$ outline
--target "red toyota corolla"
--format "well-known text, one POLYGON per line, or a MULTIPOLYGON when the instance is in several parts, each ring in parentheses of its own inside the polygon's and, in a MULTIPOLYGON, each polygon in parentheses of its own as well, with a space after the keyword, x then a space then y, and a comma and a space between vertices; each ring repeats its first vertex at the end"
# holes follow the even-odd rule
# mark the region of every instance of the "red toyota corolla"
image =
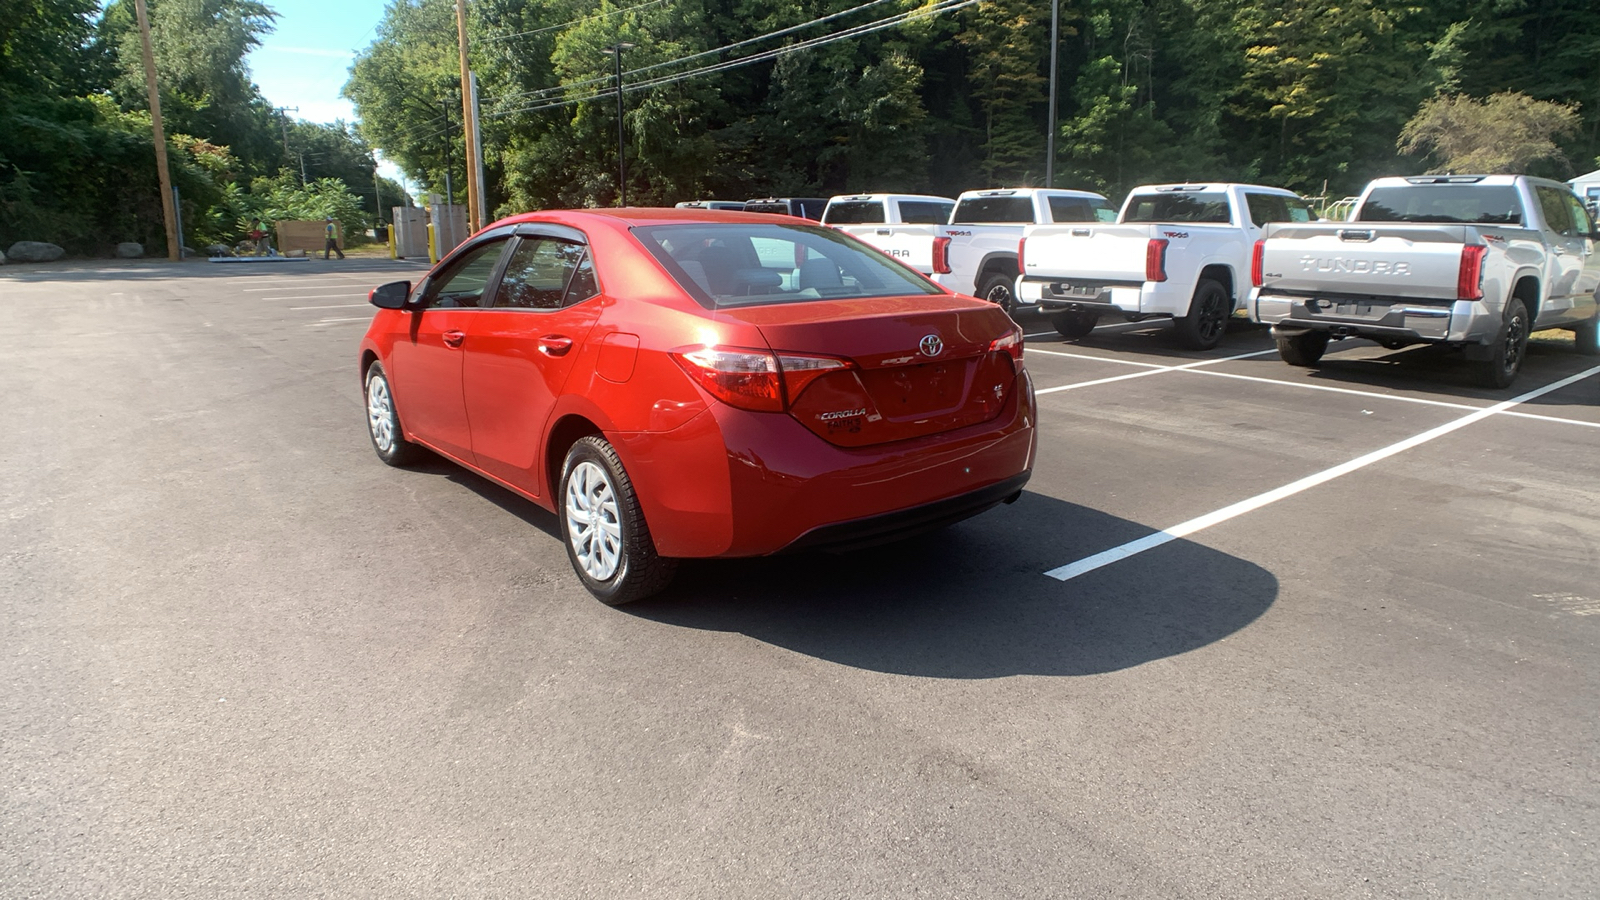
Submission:
POLYGON ((1035 446, 1033 390, 1022 361, 1022 332, 998 306, 949 292, 851 236, 792 217, 664 209, 546 211, 496 222, 451 253, 418 284, 388 283, 370 294, 379 310, 361 345, 360 363, 372 442, 382 461, 401 466, 425 446, 557 513, 570 559, 588 590, 614 605, 648 596, 668 584, 679 558, 755 556, 802 548, 841 548, 885 542, 956 521, 1017 497, 1030 475, 1035 446))

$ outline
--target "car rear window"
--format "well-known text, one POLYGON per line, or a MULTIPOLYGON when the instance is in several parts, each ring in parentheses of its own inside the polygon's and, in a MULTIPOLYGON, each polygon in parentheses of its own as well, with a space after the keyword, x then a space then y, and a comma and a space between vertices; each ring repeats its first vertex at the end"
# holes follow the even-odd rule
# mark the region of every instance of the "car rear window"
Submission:
POLYGON ((1017 223, 1032 224, 1034 219, 1032 202, 1028 196, 1003 196, 999 197, 979 197, 962 200, 957 204, 949 224, 1002 224, 1017 223))
POLYGON ((829 205, 824 215, 824 221, 828 224, 838 225, 883 223, 885 219, 882 201, 849 201, 847 202, 836 202, 829 205))
POLYGON ((839 231, 821 226, 734 223, 720 224, 683 224, 635 227, 632 233, 690 295, 708 309, 824 299, 847 299, 943 293, 940 288, 885 256, 882 252, 839 231))
POLYGON ((1123 219, 1124 223, 1161 223, 1165 222, 1212 223, 1225 224, 1230 222, 1228 199, 1224 192, 1193 191, 1187 192, 1136 194, 1129 199, 1123 219))
POLYGON ((897 201, 901 222, 907 224, 944 224, 948 222, 954 206, 954 202, 922 201, 897 201))
POLYGON ((1508 185, 1491 186, 1474 184, 1410 184, 1402 186, 1373 188, 1357 210, 1356 222, 1407 222, 1461 224, 1520 224, 1523 220, 1521 203, 1515 187, 1508 185))

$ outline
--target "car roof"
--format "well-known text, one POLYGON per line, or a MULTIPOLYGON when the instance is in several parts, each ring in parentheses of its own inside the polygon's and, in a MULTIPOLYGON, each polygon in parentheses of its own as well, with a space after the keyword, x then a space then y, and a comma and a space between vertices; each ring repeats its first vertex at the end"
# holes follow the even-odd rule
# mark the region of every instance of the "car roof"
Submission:
POLYGON ((520 214, 496 222, 492 227, 527 223, 550 222, 580 227, 584 222, 625 227, 648 225, 698 223, 726 224, 740 222, 759 224, 771 224, 776 220, 791 220, 795 223, 815 225, 815 220, 760 213, 746 213, 728 210, 713 210, 702 208, 663 208, 629 207, 549 210, 520 214))
POLYGON ((1029 196, 1035 194, 1044 194, 1048 195, 1106 199, 1103 195, 1095 192, 1071 189, 1023 188, 994 188, 966 191, 961 193, 957 199, 962 200, 990 196, 1029 196))
POLYGON ((869 201, 895 201, 904 200, 954 202, 952 198, 934 195, 885 193, 836 195, 828 199, 830 203, 838 201, 850 202, 869 201))
POLYGON ((1246 183, 1202 182, 1189 182, 1185 183, 1155 184, 1140 185, 1130 190, 1130 194, 1143 191, 1170 191, 1189 190, 1193 191, 1210 190, 1225 190, 1231 188, 1241 188, 1289 197, 1299 197, 1297 193, 1288 189, 1271 186, 1246 183))

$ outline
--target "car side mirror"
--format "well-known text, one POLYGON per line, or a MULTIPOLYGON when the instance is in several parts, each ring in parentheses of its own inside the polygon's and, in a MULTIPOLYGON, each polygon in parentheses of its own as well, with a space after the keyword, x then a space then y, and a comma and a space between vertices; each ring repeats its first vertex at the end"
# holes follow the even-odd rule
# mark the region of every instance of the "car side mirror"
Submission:
POLYGON ((384 284, 372 290, 369 294, 369 302, 376 307, 384 309, 405 309, 412 285, 409 281, 399 281, 384 284))

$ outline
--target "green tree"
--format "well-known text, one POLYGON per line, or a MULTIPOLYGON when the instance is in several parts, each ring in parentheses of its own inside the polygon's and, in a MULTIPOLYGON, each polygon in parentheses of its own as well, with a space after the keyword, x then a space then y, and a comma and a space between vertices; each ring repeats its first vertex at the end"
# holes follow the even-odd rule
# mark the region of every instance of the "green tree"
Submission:
POLYGON ((1429 155, 1440 163, 1429 172, 1526 173, 1530 164, 1540 160, 1567 161, 1554 138, 1578 132, 1580 125, 1579 107, 1534 99, 1518 92, 1502 92, 1480 100, 1462 95, 1443 95, 1427 100, 1400 132, 1396 145, 1403 153, 1429 155))

